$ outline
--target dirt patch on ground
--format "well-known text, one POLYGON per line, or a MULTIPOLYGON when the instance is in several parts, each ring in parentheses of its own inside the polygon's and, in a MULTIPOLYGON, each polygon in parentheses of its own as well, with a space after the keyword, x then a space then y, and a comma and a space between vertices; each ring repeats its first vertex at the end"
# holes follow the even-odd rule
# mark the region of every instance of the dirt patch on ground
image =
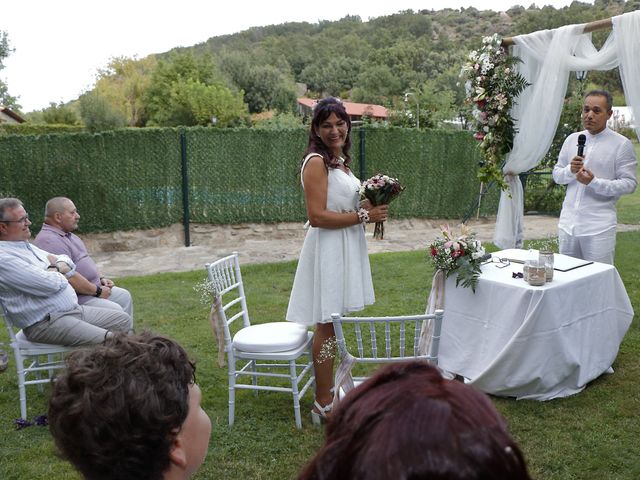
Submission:
MULTIPOLYGON (((239 252, 242 263, 265 263, 292 260, 298 257, 306 231, 301 223, 279 223, 275 224, 204 225, 192 225, 190 229, 191 247, 184 246, 184 233, 182 225, 177 224, 166 228, 146 230, 82 235, 83 240, 104 274, 115 277, 203 269, 205 263, 235 251, 239 252)), ((425 219, 405 219, 401 220, 389 220, 385 225, 385 240, 372 239, 373 225, 367 225, 367 237, 369 253, 404 251, 425 249, 429 242, 439 234, 439 226, 448 221, 425 219)), ((543 238, 557 233, 557 218, 550 216, 524 216, 524 239, 543 238)), ((477 234, 477 238, 484 242, 492 241, 495 225, 495 218, 470 220, 468 224, 477 234)), ((458 220, 451 220, 449 224, 457 224, 458 220)), ((627 229, 621 224, 619 231, 627 229)))

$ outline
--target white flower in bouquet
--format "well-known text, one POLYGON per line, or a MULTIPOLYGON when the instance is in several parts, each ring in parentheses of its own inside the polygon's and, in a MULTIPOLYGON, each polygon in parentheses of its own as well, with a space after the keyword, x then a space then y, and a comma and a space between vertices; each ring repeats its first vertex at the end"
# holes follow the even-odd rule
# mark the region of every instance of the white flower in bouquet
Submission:
POLYGON ((485 254, 485 250, 480 241, 475 238, 475 233, 470 231, 465 225, 461 225, 460 235, 455 235, 447 224, 441 227, 442 235, 436 238, 429 246, 429 253, 430 259, 436 269, 444 271, 447 277, 455 272, 457 276, 456 281, 456 287, 460 284, 464 287, 471 287, 475 291, 481 271, 482 258, 485 254))
MULTIPOLYGON (((370 201, 373 206, 384 205, 388 204, 398 196, 404 189, 397 178, 394 178, 387 175, 377 174, 363 182, 360 188, 361 197, 370 201)), ((384 229, 383 222, 376 222, 374 230, 374 238, 379 239, 383 239, 384 233, 384 229)))

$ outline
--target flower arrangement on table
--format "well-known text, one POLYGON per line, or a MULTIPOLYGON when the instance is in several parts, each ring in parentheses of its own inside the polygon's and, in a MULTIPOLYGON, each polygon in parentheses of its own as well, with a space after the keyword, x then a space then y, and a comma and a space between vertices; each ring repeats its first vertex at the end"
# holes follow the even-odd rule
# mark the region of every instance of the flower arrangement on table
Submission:
POLYGON ((511 56, 502 45, 502 40, 498 34, 482 38, 482 48, 470 52, 460 72, 460 77, 465 78, 466 101, 473 106, 474 129, 484 160, 481 164, 478 174, 479 179, 484 182, 494 181, 505 191, 508 187, 501 170, 501 163, 508 152, 512 149, 514 136, 516 131, 510 112, 515 98, 529 85, 523 76, 513 68, 520 58, 511 56))
POLYGON ((430 258, 435 268, 444 272, 447 277, 456 272, 456 287, 460 284, 464 287, 471 287, 474 293, 481 271, 481 266, 485 250, 480 241, 475 238, 475 233, 469 230, 465 225, 461 226, 459 235, 455 234, 448 225, 442 225, 441 230, 441 236, 437 237, 429 246, 429 252, 430 258))
MULTIPOLYGON (((378 173, 362 183, 360 189, 360 195, 362 199, 369 200, 373 206, 386 205, 396 198, 404 189, 397 178, 378 173)), ((383 222, 375 222, 373 238, 382 240, 384 236, 384 226, 383 222)))

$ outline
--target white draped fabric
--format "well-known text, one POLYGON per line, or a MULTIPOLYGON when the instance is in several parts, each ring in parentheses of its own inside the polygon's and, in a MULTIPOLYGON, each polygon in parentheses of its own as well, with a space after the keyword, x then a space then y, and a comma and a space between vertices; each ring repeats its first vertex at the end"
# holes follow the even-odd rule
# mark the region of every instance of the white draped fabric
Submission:
MULTIPOLYGON (((640 64, 637 60, 637 51, 640 47, 640 10, 612 18, 613 30, 599 52, 593 45, 590 33, 583 34, 585 24, 565 26, 554 30, 545 30, 515 37, 512 54, 523 60, 517 68, 530 85, 521 93, 511 112, 517 129, 512 150, 508 156, 503 169, 510 190, 501 194, 493 242, 502 249, 520 247, 522 243, 522 223, 524 199, 522 185, 517 175, 536 166, 548 151, 554 136, 562 109, 570 71, 609 70, 619 66, 625 97, 633 112, 640 112, 640 64)), ((640 126, 636 126, 636 133, 640 139, 640 126)))

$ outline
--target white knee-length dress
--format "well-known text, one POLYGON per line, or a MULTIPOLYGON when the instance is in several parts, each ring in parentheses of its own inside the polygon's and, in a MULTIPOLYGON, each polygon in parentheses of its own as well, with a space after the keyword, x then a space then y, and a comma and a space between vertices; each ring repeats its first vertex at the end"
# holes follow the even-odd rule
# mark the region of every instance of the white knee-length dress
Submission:
MULTIPOLYGON (((300 255, 286 316, 286 320, 306 325, 330 322, 332 313, 344 314, 361 310, 375 301, 373 286, 364 229, 361 224, 333 229, 309 227, 300 255)), ((329 168, 328 174, 327 209, 336 212, 356 212, 359 207, 359 192, 360 182, 351 172, 347 173, 338 168, 329 168)), ((305 158, 302 168, 304 170, 306 163, 315 154, 311 154, 305 158)))

